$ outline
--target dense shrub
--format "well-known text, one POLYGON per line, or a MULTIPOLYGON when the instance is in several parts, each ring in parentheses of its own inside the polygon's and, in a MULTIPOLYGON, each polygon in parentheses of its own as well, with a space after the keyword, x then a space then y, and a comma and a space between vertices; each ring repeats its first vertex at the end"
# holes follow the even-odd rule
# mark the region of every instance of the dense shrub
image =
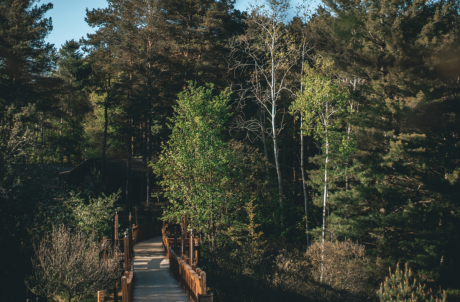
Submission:
POLYGON ((367 297, 371 291, 369 267, 370 263, 368 259, 365 255, 365 248, 364 246, 347 239, 344 241, 335 241, 317 242, 311 245, 308 249, 306 255, 311 267, 311 273, 315 281, 319 283, 316 292, 321 300, 330 300, 351 301, 367 297))

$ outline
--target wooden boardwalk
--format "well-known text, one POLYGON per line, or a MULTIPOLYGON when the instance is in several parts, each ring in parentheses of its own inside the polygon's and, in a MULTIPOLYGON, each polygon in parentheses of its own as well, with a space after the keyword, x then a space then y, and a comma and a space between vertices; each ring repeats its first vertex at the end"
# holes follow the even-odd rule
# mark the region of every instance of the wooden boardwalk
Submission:
POLYGON ((180 286, 178 281, 174 279, 169 269, 169 259, 166 258, 162 245, 162 237, 155 237, 155 238, 140 242, 134 246, 135 255, 134 262, 135 281, 134 282, 134 302, 149 302, 154 301, 173 302, 189 302, 190 300, 180 286))

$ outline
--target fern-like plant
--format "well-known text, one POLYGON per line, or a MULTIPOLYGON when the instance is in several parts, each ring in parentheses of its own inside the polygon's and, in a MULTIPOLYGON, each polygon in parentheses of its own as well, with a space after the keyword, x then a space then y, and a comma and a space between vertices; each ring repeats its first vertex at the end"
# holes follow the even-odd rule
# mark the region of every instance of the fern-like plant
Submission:
POLYGON ((389 276, 387 276, 385 281, 381 284, 377 294, 381 302, 446 302, 446 292, 439 290, 436 294, 431 290, 427 290, 423 279, 419 275, 415 275, 406 262, 404 272, 400 268, 398 262, 394 274, 389 267, 389 276))

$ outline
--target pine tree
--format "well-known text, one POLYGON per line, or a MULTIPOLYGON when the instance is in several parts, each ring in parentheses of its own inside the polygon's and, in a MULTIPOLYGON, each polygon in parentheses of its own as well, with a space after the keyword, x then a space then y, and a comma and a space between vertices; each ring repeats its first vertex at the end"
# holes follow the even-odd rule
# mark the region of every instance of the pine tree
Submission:
POLYGON ((92 68, 91 81, 91 85, 96 93, 104 96, 102 103, 104 110, 104 131, 102 145, 102 178, 105 178, 105 165, 107 146, 107 138, 109 118, 108 113, 109 107, 113 105, 116 96, 114 86, 118 73, 117 67, 115 63, 117 34, 117 30, 115 21, 117 16, 113 14, 113 9, 109 4, 109 7, 104 9, 94 9, 87 12, 86 22, 92 27, 99 26, 95 34, 88 34, 88 39, 84 40, 86 47, 86 51, 90 52, 87 59, 92 68))
MULTIPOLYGON (((38 5, 38 1, 28 0, 1 0, 0 5, 0 188, 2 193, 0 197, 0 226, 2 230, 0 240, 7 248, 2 253, 3 257, 10 260, 5 262, 4 269, 5 273, 0 280, 2 286, 0 294, 4 300, 13 301, 25 300, 24 274, 30 269, 30 258, 28 242, 33 226, 37 219, 32 216, 39 212, 38 205, 49 198, 42 187, 38 188, 28 182, 19 187, 17 178, 12 172, 10 164, 20 160, 27 162, 31 159, 27 156, 36 151, 32 126, 38 120, 37 111, 44 112, 53 108, 57 102, 57 94, 60 80, 49 76, 55 65, 55 51, 53 45, 44 40, 52 29, 51 18, 45 18, 45 14, 53 7, 51 3, 38 5)), ((46 173, 38 173, 40 178, 46 173)))
POLYGON ((160 0, 161 21, 166 25, 167 34, 172 41, 170 58, 175 75, 173 91, 179 91, 185 88, 187 81, 192 80, 201 85, 208 82, 212 82, 222 89, 227 86, 224 80, 227 70, 226 55, 229 51, 227 41, 233 35, 234 30, 238 30, 239 15, 233 11, 234 0, 225 0, 221 1, 211 0, 160 0))
POLYGON ((454 230, 459 225, 458 182, 458 113, 457 88, 451 85, 458 75, 458 61, 453 54, 459 51, 456 35, 458 24, 458 3, 453 1, 441 2, 411 1, 334 1, 325 1, 325 8, 321 8, 313 21, 318 39, 324 46, 322 54, 334 59, 340 72, 339 76, 344 82, 353 83, 355 111, 348 122, 351 128, 350 137, 356 141, 359 151, 349 158, 349 165, 342 165, 343 177, 337 180, 330 194, 332 229, 339 235, 358 239, 372 247, 372 253, 390 261, 398 259, 408 259, 420 266, 431 268, 454 262, 455 254, 459 252, 458 236, 454 230))
POLYGON ((31 0, 6 0, 0 2, 0 105, 2 111, 13 105, 18 110, 31 103, 37 104, 39 110, 52 107, 51 102, 55 101, 53 94, 56 83, 48 76, 54 67, 55 56, 53 44, 43 41, 52 29, 52 18, 44 18, 45 13, 53 7, 51 3, 33 6, 39 1, 31 0))
POLYGON ((65 43, 59 51, 59 56, 57 61, 58 69, 55 73, 62 80, 59 91, 59 101, 58 108, 52 118, 52 123, 56 131, 50 132, 51 147, 56 150, 58 158, 61 163, 67 158, 67 164, 80 162, 83 156, 83 147, 84 143, 83 132, 83 123, 85 115, 91 111, 88 92, 86 85, 90 70, 90 67, 85 62, 80 43, 70 40, 65 43))

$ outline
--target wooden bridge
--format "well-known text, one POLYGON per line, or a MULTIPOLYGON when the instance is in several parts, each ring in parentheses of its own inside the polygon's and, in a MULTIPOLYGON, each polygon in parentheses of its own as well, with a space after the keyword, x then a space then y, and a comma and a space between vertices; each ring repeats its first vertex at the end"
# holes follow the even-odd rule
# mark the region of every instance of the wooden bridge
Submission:
MULTIPOLYGON (((111 246, 110 241, 115 242, 119 250, 118 254, 123 263, 124 274, 121 278, 122 296, 122 302, 172 301, 179 302, 186 301, 203 302, 212 301, 212 295, 207 294, 206 281, 206 273, 199 268, 200 252, 200 243, 198 238, 194 238, 193 232, 187 233, 187 216, 180 225, 169 224, 156 221, 128 228, 124 233, 124 238, 118 238, 118 216, 115 216, 112 239, 108 240, 104 239, 102 245, 107 247, 111 246), (179 239, 179 229, 181 235, 179 239)), ((129 220, 131 226, 131 216, 129 220)))

